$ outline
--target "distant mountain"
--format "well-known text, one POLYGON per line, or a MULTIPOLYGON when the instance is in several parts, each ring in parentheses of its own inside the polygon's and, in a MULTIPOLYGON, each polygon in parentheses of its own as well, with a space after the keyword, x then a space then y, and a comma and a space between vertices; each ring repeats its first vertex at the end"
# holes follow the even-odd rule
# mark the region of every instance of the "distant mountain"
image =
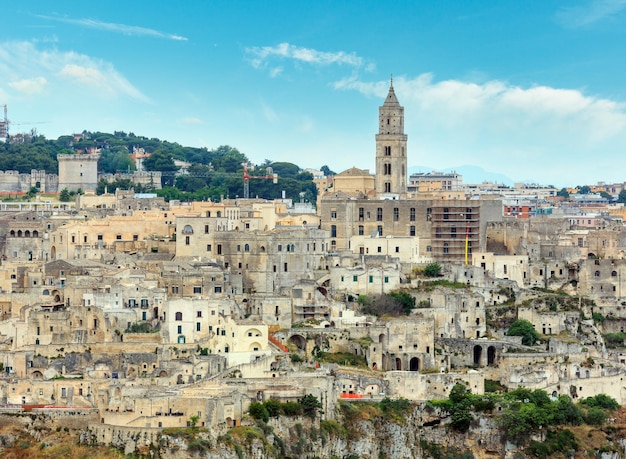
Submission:
POLYGON ((514 185, 514 181, 507 176, 502 174, 489 171, 477 166, 469 165, 465 165, 457 167, 447 168, 443 170, 425 166, 412 166, 408 168, 409 175, 413 173, 429 173, 433 171, 446 173, 455 172, 461 175, 465 184, 475 184, 487 181, 488 182, 501 183, 510 186, 514 185))

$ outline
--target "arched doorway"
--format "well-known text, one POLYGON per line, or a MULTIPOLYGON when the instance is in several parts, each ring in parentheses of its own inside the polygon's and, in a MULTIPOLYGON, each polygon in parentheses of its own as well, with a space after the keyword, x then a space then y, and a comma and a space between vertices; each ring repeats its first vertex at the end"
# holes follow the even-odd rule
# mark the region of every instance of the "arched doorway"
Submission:
POLYGON ((395 370, 401 371, 402 369, 402 360, 400 358, 396 358, 395 361, 395 370))
POLYGON ((303 336, 299 335, 294 335, 289 338, 288 342, 293 344, 300 350, 306 351, 306 340, 303 336))
POLYGON ((478 345, 475 345, 473 351, 473 359, 474 365, 478 365, 479 366, 481 365, 482 351, 482 347, 478 345))
POLYGON ((496 348, 493 346, 489 346, 487 352, 487 365, 495 365, 496 357, 496 348))
POLYGON ((419 371, 420 369, 420 363, 419 358, 415 357, 414 357, 410 359, 409 367, 410 371, 419 371))

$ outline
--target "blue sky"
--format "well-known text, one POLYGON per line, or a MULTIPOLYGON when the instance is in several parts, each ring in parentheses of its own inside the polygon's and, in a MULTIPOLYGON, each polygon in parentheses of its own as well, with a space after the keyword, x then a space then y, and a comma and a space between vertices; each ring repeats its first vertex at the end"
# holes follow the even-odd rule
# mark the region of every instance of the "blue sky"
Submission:
POLYGON ((563 186, 626 181, 626 0, 532 1, 284 1, 106 1, 3 1, 3 25, 0 31, 0 105, 7 104, 13 133, 34 128, 49 138, 85 130, 111 132, 119 130, 210 149, 226 144, 236 147, 257 164, 267 159, 293 162, 304 168, 326 165, 338 172, 353 166, 374 170, 374 151, 378 109, 386 94, 392 73, 397 96, 405 109, 405 130, 409 137, 408 164, 441 170, 474 165, 514 180, 563 186))

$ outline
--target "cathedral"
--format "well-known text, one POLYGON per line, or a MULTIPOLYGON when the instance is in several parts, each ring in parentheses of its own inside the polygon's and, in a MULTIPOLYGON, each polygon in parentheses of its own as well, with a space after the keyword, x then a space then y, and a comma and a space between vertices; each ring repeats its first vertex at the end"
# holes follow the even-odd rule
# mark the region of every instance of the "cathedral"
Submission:
POLYGON ((331 187, 320 198, 320 211, 322 228, 330 232, 330 249, 336 251, 348 251, 368 255, 366 238, 412 238, 416 252, 415 260, 429 260, 441 262, 467 262, 473 251, 485 251, 486 245, 485 231, 487 222, 502 221, 502 201, 493 197, 471 198, 461 191, 440 191, 423 193, 407 191, 407 136, 404 130, 404 107, 400 105, 391 80, 387 96, 378 113, 378 132, 375 137, 376 172, 373 177, 368 171, 353 167, 335 176, 331 187))

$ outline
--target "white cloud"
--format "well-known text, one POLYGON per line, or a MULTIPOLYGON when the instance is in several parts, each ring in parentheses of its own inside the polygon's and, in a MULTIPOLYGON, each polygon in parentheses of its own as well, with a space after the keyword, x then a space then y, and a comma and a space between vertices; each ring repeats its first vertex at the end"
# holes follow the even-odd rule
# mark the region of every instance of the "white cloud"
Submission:
MULTIPOLYGON (((413 164, 427 165, 443 168, 471 164, 506 173, 514 179, 536 178, 550 184, 558 173, 567 174, 585 184, 584 175, 606 163, 606 173, 626 166, 626 104, 608 99, 589 96, 578 90, 536 86, 524 88, 499 81, 491 81, 479 84, 456 80, 436 81, 432 74, 423 74, 413 79, 394 78, 394 88, 401 104, 405 106, 405 129, 410 139, 413 164), (587 162, 593 167, 583 167, 587 162)), ((369 83, 350 78, 335 83, 335 88, 356 90, 364 94, 384 100, 389 87, 388 81, 369 83)), ((598 170, 597 180, 604 179, 598 170)))
POLYGON ((146 36, 168 39, 178 41, 187 41, 187 38, 176 34, 172 34, 144 27, 115 23, 108 23, 93 19, 81 18, 77 19, 59 16, 49 16, 39 15, 38 17, 49 20, 100 30, 108 31, 125 35, 146 36))
MULTIPOLYGON (((246 49, 246 53, 248 54, 251 64, 255 68, 264 68, 276 60, 290 60, 296 62, 314 65, 346 65, 350 67, 372 69, 372 64, 367 63, 353 52, 349 53, 344 51, 332 52, 319 51, 315 49, 300 47, 287 43, 282 43, 275 46, 259 47, 251 47, 246 49)), ((271 72, 272 77, 276 76, 283 69, 280 67, 272 67, 271 72)))
POLYGON ((179 120, 180 125, 181 124, 190 125, 201 125, 205 123, 202 119, 194 117, 186 117, 179 120))
POLYGON ((586 5, 563 8, 556 13, 556 18, 559 23, 566 27, 573 28, 584 27, 611 17, 619 13, 626 8, 626 0, 591 0, 586 5))
POLYGON ((10 94, 13 90, 14 95, 39 93, 45 87, 58 95, 65 95, 76 94, 82 90, 81 97, 87 96, 97 99, 121 97, 127 97, 145 102, 149 100, 109 63, 89 56, 69 51, 61 51, 53 45, 35 44, 28 42, 0 42, 0 73, 5 81, 9 82, 5 91, 10 94), (32 78, 33 74, 41 76, 32 78))
POLYGON ((22 93, 31 95, 34 94, 41 93, 44 89, 47 84, 47 80, 43 77, 34 77, 36 78, 24 79, 20 80, 11 82, 8 83, 8 86, 17 91, 22 93))

